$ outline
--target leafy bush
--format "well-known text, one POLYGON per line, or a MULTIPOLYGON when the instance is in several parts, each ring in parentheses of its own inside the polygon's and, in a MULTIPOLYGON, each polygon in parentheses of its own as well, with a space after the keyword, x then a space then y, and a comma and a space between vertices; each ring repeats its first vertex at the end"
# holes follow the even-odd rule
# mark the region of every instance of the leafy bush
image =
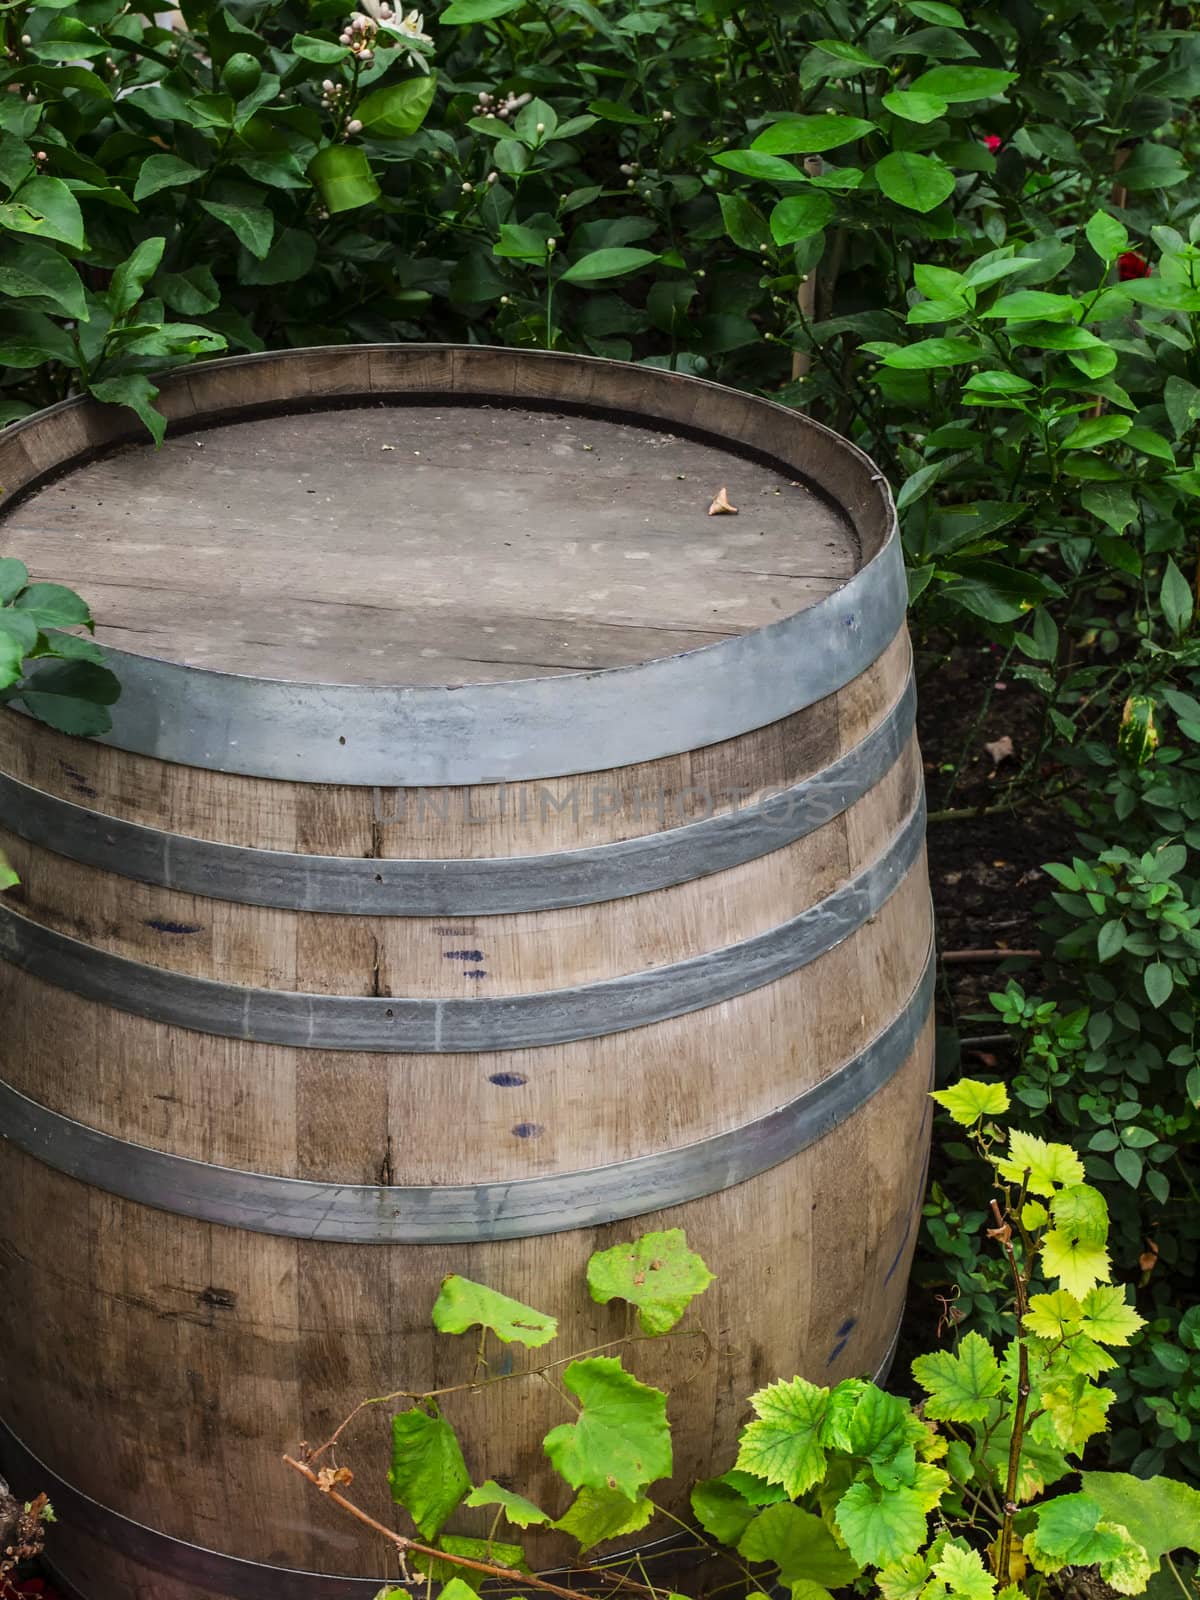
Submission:
MULTIPOLYGON (((1012 1332, 999 1352, 977 1332, 911 1364, 921 1407, 855 1377, 828 1389, 795 1376, 754 1393, 732 1468, 691 1488, 691 1505, 704 1548, 732 1562, 730 1586, 756 1595, 784 1585, 806 1600, 828 1600, 832 1589, 876 1590, 887 1600, 988 1600, 1043 1592, 1043 1576, 1092 1565, 1117 1593, 1138 1594, 1175 1549, 1200 1550, 1200 1492, 1164 1478, 1089 1472, 1061 1493, 1088 1441, 1102 1432, 1116 1391, 1102 1382, 1143 1321, 1109 1279, 1106 1206, 1071 1148, 996 1125, 1009 1105, 1004 1087, 966 1079, 937 1096, 995 1172, 989 1236, 1006 1267, 1012 1332)), ((445 1600, 467 1600, 486 1577, 538 1589, 519 1538, 529 1528, 554 1529, 575 1541, 583 1567, 595 1546, 640 1533, 658 1510, 651 1489, 674 1470, 667 1395, 626 1371, 620 1351, 635 1336, 631 1332, 596 1352, 552 1361, 574 1416, 545 1435, 543 1447, 571 1502, 558 1516, 492 1479, 474 1487, 460 1442, 433 1395, 403 1395, 412 1403, 393 1417, 392 1498, 408 1513, 416 1534, 386 1533, 396 1550, 421 1572, 446 1581, 445 1600), (460 1504, 495 1509, 490 1537, 472 1539, 443 1531, 460 1504)), ((593 1301, 624 1300, 637 1315, 640 1337, 667 1338, 697 1332, 678 1325, 712 1277, 679 1230, 643 1236, 592 1256, 586 1274, 593 1301)), ((474 1363, 477 1376, 490 1338, 539 1350, 556 1339, 557 1320, 489 1287, 453 1275, 445 1279, 432 1312, 436 1329, 454 1335, 479 1333, 474 1363)), ((353 1515, 362 1515, 345 1494, 355 1478, 349 1467, 322 1463, 345 1433, 344 1423, 327 1443, 287 1463, 353 1515)), ((614 1561, 642 1596, 657 1596, 636 1556, 614 1561)), ((1188 1351, 1158 1339, 1151 1348, 1161 1364, 1185 1369, 1188 1351)), ((508 1367, 500 1383, 547 1375, 550 1367, 508 1367)), ((476 1387, 470 1378, 438 1395, 476 1387)))

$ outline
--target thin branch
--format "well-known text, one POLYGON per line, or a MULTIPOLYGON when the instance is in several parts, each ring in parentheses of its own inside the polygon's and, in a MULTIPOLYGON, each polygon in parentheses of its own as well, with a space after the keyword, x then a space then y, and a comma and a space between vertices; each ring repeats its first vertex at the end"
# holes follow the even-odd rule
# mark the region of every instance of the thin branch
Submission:
MULTIPOLYGON (((403 1557, 412 1553, 525 1587, 534 1587, 567 1600, 580 1600, 579 1591, 566 1588, 532 1574, 450 1553, 411 1539, 386 1527, 332 1486, 326 1486, 310 1466, 286 1454, 282 1458, 283 1462, 311 1483, 319 1492, 360 1523, 391 1543, 403 1557)), ((605 1578, 630 1593, 658 1600, 662 1591, 638 1583, 618 1573, 604 1573, 605 1578)))

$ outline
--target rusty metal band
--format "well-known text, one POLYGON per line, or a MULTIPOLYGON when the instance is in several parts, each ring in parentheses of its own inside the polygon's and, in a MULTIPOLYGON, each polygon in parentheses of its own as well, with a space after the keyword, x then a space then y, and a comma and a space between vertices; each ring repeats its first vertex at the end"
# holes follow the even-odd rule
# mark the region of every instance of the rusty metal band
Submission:
POLYGON ((852 1058, 789 1102, 739 1127, 672 1149, 589 1169, 524 1179, 465 1184, 368 1186, 309 1181, 218 1166, 133 1143, 89 1127, 33 1101, 9 1085, 0 1084, 0 1139, 82 1183, 134 1202, 206 1222, 278 1236, 366 1245, 471 1243, 538 1236, 597 1226, 666 1209, 730 1188, 787 1161, 849 1119, 893 1077, 917 1047, 931 1011, 934 969, 931 947, 919 982, 898 1015, 852 1058))
POLYGON ((246 847, 175 834, 97 812, 0 774, 0 820, 23 840, 76 861, 165 889, 241 904, 345 915, 426 916, 489 915, 565 908, 643 894, 722 871, 790 845, 839 815, 881 781, 903 752, 915 724, 915 687, 911 674, 898 700, 864 739, 821 771, 739 809, 652 834, 576 850, 507 857, 410 859, 312 855, 246 847))
POLYGON ((627 1031, 712 1006, 775 981, 833 949, 878 912, 919 858, 925 841, 924 793, 880 854, 835 891, 787 921, 753 937, 674 963, 568 988, 473 999, 334 995, 249 987, 198 977, 123 957, 49 928, 0 903, 0 959, 79 996, 164 1024, 222 1037, 302 1048, 379 1053, 465 1053, 540 1047, 627 1031))

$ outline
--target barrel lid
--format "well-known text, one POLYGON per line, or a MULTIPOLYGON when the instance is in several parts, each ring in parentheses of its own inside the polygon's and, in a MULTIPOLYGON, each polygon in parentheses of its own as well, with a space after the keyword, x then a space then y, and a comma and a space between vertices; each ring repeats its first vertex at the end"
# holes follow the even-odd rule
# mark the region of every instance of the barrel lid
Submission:
MULTIPOLYGON (((761 651, 779 623, 816 620, 877 566, 887 540, 885 487, 853 448, 783 408, 675 374, 582 358, 438 347, 353 347, 214 362, 175 376, 162 393, 174 426, 160 450, 128 426, 128 414, 73 401, 8 430, 0 444, 0 474, 26 486, 0 513, 0 545, 39 578, 67 582, 86 596, 125 692, 115 711, 113 743, 178 760, 261 775, 359 782, 479 781, 621 765, 714 741, 765 723, 839 686, 847 626, 859 636, 852 677, 896 631, 894 604, 864 640, 834 612, 805 634, 816 651, 795 683, 795 645, 761 651), (765 677, 740 710, 696 720, 657 704, 647 670, 749 643, 762 673, 790 679, 782 702, 765 677), (590 720, 588 683, 636 674, 609 687, 609 732, 590 720), (261 726, 222 727, 236 708, 261 726), (336 740, 331 763, 316 751, 327 735, 336 740), (404 752, 372 758, 397 735, 404 752), (490 722, 506 724, 501 739, 485 736, 490 722), (738 509, 710 515, 714 500, 738 509)), ((671 694, 703 691, 703 667, 673 677, 671 694)))

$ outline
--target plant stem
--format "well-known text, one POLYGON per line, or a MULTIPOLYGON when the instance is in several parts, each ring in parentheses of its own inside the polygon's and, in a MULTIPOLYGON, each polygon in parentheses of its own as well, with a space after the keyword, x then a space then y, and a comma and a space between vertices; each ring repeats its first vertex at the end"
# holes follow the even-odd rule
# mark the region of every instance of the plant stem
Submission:
MULTIPOLYGON (((413 1540, 388 1528, 332 1487, 326 1487, 311 1467, 286 1454, 282 1458, 283 1462, 301 1475, 330 1500, 359 1522, 387 1540, 404 1556, 410 1553, 427 1557, 519 1585, 534 1587, 567 1600, 579 1600, 579 1591, 559 1586, 537 1576, 518 1572, 513 1569, 456 1555, 413 1540)), ((656 1600, 661 1591, 637 1583, 621 1574, 604 1574, 624 1590, 656 1600)))
POLYGON ((1030 1392, 1029 1359, 1023 1320, 1027 1310, 1026 1283, 1016 1257, 1011 1238, 1011 1230, 994 1198, 991 1205, 997 1228, 991 1231, 999 1237, 1010 1267, 1014 1288, 1018 1358, 1018 1380, 1016 1400, 1013 1412, 1002 1521, 998 1545, 997 1574, 1003 1584, 1010 1582, 1013 1541, 1013 1520, 1018 1510, 1016 1496, 1027 1408, 1030 1392))

